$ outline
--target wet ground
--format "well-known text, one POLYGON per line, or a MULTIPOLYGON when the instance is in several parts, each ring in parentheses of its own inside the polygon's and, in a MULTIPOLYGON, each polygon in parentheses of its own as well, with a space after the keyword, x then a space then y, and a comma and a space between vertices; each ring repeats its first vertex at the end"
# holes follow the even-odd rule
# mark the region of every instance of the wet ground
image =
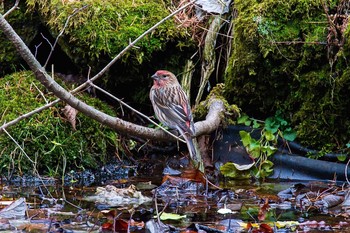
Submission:
POLYGON ((78 185, 74 182, 64 186, 56 185, 57 181, 39 179, 34 182, 24 182, 14 185, 2 184, 1 189, 1 208, 6 207, 0 211, 0 230, 6 232, 148 232, 175 232, 329 232, 350 232, 349 219, 349 205, 343 205, 346 200, 348 201, 346 183, 284 181, 274 180, 263 182, 223 180, 218 184, 219 189, 213 185, 196 182, 191 179, 173 176, 150 178, 145 175, 138 175, 128 179, 104 180, 100 187, 78 185), (9 203, 22 197, 26 198, 24 202, 28 207, 23 216, 18 214, 21 210, 6 209, 9 203), (86 197, 97 197, 89 202, 86 197), (131 185, 135 185, 134 189, 127 189, 131 185), (13 211, 18 215, 13 219, 13 211), (95 195, 98 188, 100 196, 95 195), (144 198, 141 202, 140 195, 144 198), (162 215, 157 218, 157 213, 162 215))

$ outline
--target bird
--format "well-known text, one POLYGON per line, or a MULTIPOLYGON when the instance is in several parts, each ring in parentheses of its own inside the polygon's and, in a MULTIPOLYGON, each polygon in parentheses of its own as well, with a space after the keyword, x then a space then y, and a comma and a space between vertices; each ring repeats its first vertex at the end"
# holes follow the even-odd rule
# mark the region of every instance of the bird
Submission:
POLYGON ((185 140, 189 151, 190 156, 192 160, 198 161, 197 153, 195 147, 194 141, 195 131, 193 119, 190 104, 186 95, 183 89, 179 83, 175 75, 169 71, 165 70, 158 70, 155 74, 150 77, 153 79, 153 85, 151 88, 149 96, 157 119, 166 126, 172 129, 176 129, 185 140))

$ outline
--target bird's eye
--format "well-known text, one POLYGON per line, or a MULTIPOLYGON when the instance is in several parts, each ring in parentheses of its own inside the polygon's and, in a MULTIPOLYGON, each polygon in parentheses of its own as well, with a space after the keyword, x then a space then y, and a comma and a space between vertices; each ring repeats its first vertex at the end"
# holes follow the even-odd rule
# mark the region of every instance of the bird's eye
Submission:
POLYGON ((166 75, 162 75, 162 78, 166 78, 167 76, 166 75))

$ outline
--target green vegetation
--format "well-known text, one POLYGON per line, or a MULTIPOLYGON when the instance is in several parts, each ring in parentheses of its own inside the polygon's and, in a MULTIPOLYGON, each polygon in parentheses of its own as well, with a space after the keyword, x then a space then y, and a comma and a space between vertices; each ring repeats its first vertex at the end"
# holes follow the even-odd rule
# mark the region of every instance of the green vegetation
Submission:
MULTIPOLYGON (((80 74, 86 75, 91 66, 91 75, 96 74, 131 42, 137 38, 152 26, 171 13, 169 9, 170 1, 166 0, 154 0, 150 1, 136 0, 127 0, 123 1, 115 0, 103 0, 64 1, 58 0, 49 1, 45 0, 27 0, 27 12, 40 15, 40 24, 46 28, 55 39, 62 29, 65 31, 58 41, 59 46, 70 59, 80 74), (65 28, 65 23, 70 16, 69 22, 65 28)), ((158 69, 168 69, 177 74, 182 71, 182 66, 186 58, 193 55, 193 51, 189 52, 190 48, 196 48, 196 44, 191 36, 191 29, 180 25, 172 18, 163 23, 151 33, 147 35, 121 57, 113 66, 100 82, 103 87, 111 93, 141 105, 149 104, 148 93, 151 81, 149 77, 158 69)), ((58 72, 65 73, 68 71, 55 69, 58 72)), ((43 44, 47 42, 42 39, 43 44)))
MULTIPOLYGON (((158 0, 149 1, 135 0, 120 1, 118 0, 98 0, 71 1, 66 3, 60 0, 46 1, 48 0, 28 0, 27 3, 31 11, 37 10, 42 18, 42 21, 46 23, 53 36, 57 35, 63 28, 68 17, 72 15, 76 10, 86 6, 86 8, 79 10, 70 20, 64 32, 64 36, 60 42, 61 46, 65 52, 77 65, 96 65, 96 61, 101 62, 105 59, 109 60, 125 48, 130 42, 138 37, 145 31, 165 17, 169 14, 165 2, 158 0)), ((133 49, 123 56, 123 61, 132 62, 136 65, 150 60, 154 52, 163 50, 167 42, 181 38, 185 36, 186 32, 184 28, 177 28, 173 20, 168 20, 153 32, 137 44, 137 48, 133 49)))
MULTIPOLYGON (((29 118, 21 121, 7 130, 11 135, 22 147, 26 153, 35 163, 33 165, 5 132, 0 133, 0 173, 13 172, 13 169, 20 174, 32 171, 34 166, 41 174, 60 175, 64 170, 77 169, 94 168, 98 165, 103 164, 107 159, 108 153, 113 153, 116 149, 117 135, 114 131, 87 117, 82 114, 77 114, 76 129, 78 130, 73 130, 69 122, 66 121, 62 112, 63 104, 61 103, 29 118)), ((0 78, 0 104, 1 114, 0 123, 1 125, 14 119, 25 113, 45 104, 48 101, 56 99, 54 95, 46 92, 48 91, 36 80, 31 72, 20 72, 0 78)), ((97 99, 92 98, 86 94, 82 94, 77 97, 89 104, 111 115, 116 115, 111 107, 97 99)))
MULTIPOLYGON (((32 39, 34 38, 38 24, 38 20, 37 16, 29 13, 25 12, 26 7, 24 1, 20 1, 18 9, 6 17, 8 21, 25 43, 29 44, 32 39), (25 22, 25 26, 23 26, 23 22, 25 22)), ((4 33, 0 29, 0 77, 6 74, 14 72, 20 70, 24 64, 11 42, 5 37, 4 33)), ((0 13, 4 13, 12 7, 15 1, 5 1, 0 3, 0 9, 0 13), (4 7, 2 10, 1 8, 2 3, 4 7)))
MULTIPOLYGON (((252 129, 260 131, 260 138, 254 138, 250 132, 244 131, 239 132, 243 146, 244 146, 249 154, 255 161, 255 163, 251 170, 252 175, 256 178, 265 178, 272 174, 273 170, 273 164, 270 160, 270 158, 277 150, 277 145, 279 137, 289 141, 294 141, 297 135, 295 131, 290 127, 288 122, 282 118, 281 112, 277 112, 274 117, 269 117, 263 122, 251 118, 246 115, 243 115, 237 119, 237 123, 252 127, 252 129)), ((231 176, 239 177, 243 176, 249 178, 247 170, 239 171, 234 167, 232 163, 227 163, 220 168, 220 170, 224 176, 233 177, 231 176)))
MULTIPOLYGON (((327 4, 329 14, 342 13, 342 7, 347 7, 339 1, 292 0, 287 2, 270 0, 256 1, 247 1, 239 0, 234 2, 238 13, 235 20, 234 35, 231 57, 225 75, 225 88, 226 98, 231 102, 235 103, 251 116, 262 119, 272 115, 278 110, 284 113, 298 133, 298 141, 304 145, 326 152, 332 151, 337 152, 345 148, 349 141, 350 127, 349 111, 350 101, 348 97, 350 79, 346 56, 350 51, 349 43, 346 39, 344 46, 335 43, 334 35, 330 34, 328 20, 322 3, 327 4)), ((347 39, 350 28, 345 25, 341 25, 344 30, 344 35, 347 39)))

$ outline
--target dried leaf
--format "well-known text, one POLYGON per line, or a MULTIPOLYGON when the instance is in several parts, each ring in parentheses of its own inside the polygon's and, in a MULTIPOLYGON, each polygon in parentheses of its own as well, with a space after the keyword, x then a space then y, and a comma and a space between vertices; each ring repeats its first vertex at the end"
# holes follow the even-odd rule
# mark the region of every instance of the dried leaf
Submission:
POLYGON ((268 203, 268 197, 267 199, 266 197, 265 202, 261 207, 259 211, 258 216, 259 221, 264 221, 266 217, 266 213, 268 212, 270 207, 268 203))
POLYGON ((267 224, 266 223, 262 223, 261 225, 260 223, 259 232, 266 233, 272 233, 274 232, 272 228, 267 224))
POLYGON ((62 110, 67 120, 72 126, 73 130, 76 130, 76 116, 78 112, 79 111, 75 109, 69 105, 66 105, 62 110))

